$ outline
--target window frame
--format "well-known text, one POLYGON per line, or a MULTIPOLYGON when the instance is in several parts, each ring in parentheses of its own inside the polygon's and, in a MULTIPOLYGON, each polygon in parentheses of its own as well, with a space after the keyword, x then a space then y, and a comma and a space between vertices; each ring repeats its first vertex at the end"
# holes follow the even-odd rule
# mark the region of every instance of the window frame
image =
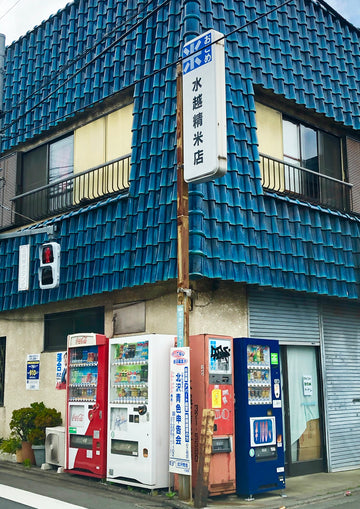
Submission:
POLYGON ((44 341, 43 352, 56 352, 66 350, 67 346, 67 335, 70 334, 85 332, 104 334, 105 322, 105 310, 104 306, 98 306, 96 307, 84 308, 56 313, 44 314, 44 341), (93 324, 89 319, 89 315, 95 314, 97 314, 93 324), (56 327, 58 327, 61 326, 61 333, 60 331, 56 337, 56 327), (59 337, 61 337, 63 341, 58 341, 59 337), (78 324, 83 320, 83 325, 78 324))
POLYGON ((287 154, 283 146, 283 154, 284 160, 293 161, 297 161, 299 166, 316 172, 322 175, 329 176, 343 182, 348 182, 344 156, 345 144, 345 137, 334 134, 298 119, 282 113, 282 126, 283 130, 282 135, 284 141, 284 122, 289 122, 293 124, 297 127, 297 133, 299 153, 297 158, 287 154), (321 167, 321 151, 320 147, 321 143, 320 136, 324 135, 324 140, 328 136, 330 136, 337 139, 339 144, 339 161, 340 165, 339 172, 342 175, 336 177, 325 171, 327 169, 321 167), (302 131, 305 129, 310 129, 316 133, 316 148, 317 168, 315 169, 308 166, 303 158, 304 151, 302 131))

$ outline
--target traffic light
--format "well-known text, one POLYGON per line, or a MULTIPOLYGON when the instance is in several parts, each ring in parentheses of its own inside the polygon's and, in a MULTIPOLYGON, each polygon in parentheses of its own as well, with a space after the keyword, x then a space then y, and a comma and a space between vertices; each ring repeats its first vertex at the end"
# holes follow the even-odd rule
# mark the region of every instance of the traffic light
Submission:
POLYGON ((60 245, 55 242, 50 242, 40 246, 39 253, 40 260, 39 275, 39 284, 41 289, 50 289, 59 286, 60 276, 60 245))

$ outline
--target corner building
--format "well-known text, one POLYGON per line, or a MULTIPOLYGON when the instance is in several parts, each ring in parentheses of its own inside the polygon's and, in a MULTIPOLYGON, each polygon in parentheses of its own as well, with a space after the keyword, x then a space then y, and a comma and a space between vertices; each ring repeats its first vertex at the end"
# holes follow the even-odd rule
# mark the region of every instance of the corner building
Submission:
POLYGON ((65 391, 55 390, 56 353, 65 350, 68 332, 98 332, 109 336, 142 332, 176 334, 177 221, 176 216, 176 65, 184 42, 212 28, 225 35, 227 123, 227 174, 216 181, 189 185, 190 253, 190 280, 194 295, 190 321, 190 334, 208 333, 280 340, 285 419, 286 467, 288 475, 360 468, 359 376, 360 348, 359 264, 360 246, 360 32, 321 0, 294 0, 282 6, 279 0, 184 0, 180 1, 76 0, 5 48, 0 180, 0 436, 7 436, 12 410, 38 400, 65 412, 65 391), (61 247, 60 286, 52 289, 39 289, 39 246, 49 241, 48 226, 61 247), (26 358, 33 353, 40 353, 40 378, 38 391, 26 391, 26 358), (304 397, 304 381, 311 382, 311 401, 304 397))

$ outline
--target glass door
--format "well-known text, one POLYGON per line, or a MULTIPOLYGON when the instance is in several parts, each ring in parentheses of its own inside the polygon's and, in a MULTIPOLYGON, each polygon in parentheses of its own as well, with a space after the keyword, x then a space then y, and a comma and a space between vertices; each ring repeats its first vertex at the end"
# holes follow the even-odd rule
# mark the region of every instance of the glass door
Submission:
POLYGON ((282 372, 284 403, 285 435, 286 449, 285 453, 287 474, 291 476, 324 471, 325 466, 324 455, 324 447, 322 419, 321 393, 319 379, 319 351, 317 347, 309 346, 281 346, 282 360, 282 372))

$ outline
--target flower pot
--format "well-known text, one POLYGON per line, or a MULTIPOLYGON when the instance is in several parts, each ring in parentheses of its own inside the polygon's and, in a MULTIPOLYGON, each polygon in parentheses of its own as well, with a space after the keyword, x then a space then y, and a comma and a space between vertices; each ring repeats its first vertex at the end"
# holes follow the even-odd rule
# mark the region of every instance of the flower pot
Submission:
POLYGON ((24 442, 23 440, 21 449, 18 450, 16 454, 17 462, 22 463, 26 460, 28 459, 32 465, 35 465, 35 459, 31 444, 28 442, 24 442))
POLYGON ((35 459, 35 463, 37 466, 41 467, 44 462, 45 464, 45 445, 32 445, 32 449, 34 454, 35 459))

